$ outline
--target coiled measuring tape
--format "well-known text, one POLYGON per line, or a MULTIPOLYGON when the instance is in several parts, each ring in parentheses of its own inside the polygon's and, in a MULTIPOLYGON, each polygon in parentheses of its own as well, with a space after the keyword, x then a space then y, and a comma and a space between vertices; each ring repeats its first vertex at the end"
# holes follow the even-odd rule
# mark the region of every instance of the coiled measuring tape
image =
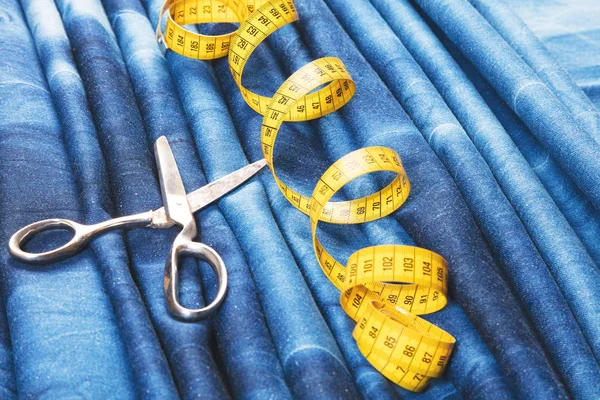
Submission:
POLYGON ((252 92, 242 86, 242 72, 251 54, 258 45, 276 30, 299 19, 293 1, 239 0, 169 0, 163 5, 157 29, 157 38, 166 48, 188 57, 206 60, 227 56, 233 77, 248 105, 264 117, 261 130, 262 150, 271 171, 283 195, 298 209, 310 217, 313 245, 317 259, 324 273, 341 292, 341 306, 357 323, 353 335, 361 352, 377 370, 400 386, 413 391, 422 391, 430 378, 440 376, 444 371, 456 340, 445 331, 417 316, 438 311, 447 304, 447 261, 439 255, 423 248, 399 245, 375 246, 364 248, 352 254, 345 266, 328 253, 317 239, 316 230, 319 221, 341 224, 352 224, 373 221, 390 214, 401 206, 409 194, 410 184, 397 153, 386 147, 368 147, 351 152, 337 161, 322 175, 310 198, 295 191, 277 177, 273 162, 273 150, 278 131, 283 121, 305 121, 321 117, 337 110, 347 103, 355 93, 355 85, 340 59, 327 56, 305 65, 288 78, 270 99, 252 92), (397 175, 388 186, 378 192, 357 200, 338 202, 329 201, 344 185, 361 176, 378 171, 391 171, 397 175), (206 36, 186 30, 182 25, 217 22, 241 23, 239 29, 233 33, 217 36, 206 36), (166 13, 167 19, 164 34, 160 22, 166 13))

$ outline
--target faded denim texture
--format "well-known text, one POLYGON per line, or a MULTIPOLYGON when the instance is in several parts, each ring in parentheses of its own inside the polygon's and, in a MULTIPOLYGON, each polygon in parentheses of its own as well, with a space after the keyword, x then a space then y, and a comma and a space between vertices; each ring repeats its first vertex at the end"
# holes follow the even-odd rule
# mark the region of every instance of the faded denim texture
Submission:
MULTIPOLYGON (((271 95, 292 72, 315 58, 331 55, 342 59, 358 85, 354 99, 338 112, 310 123, 284 123, 274 158, 282 178, 307 195, 328 165, 348 152, 369 145, 385 145, 399 152, 413 187, 408 202, 390 218, 358 226, 320 226, 319 239, 340 260, 366 245, 395 243, 421 246, 438 252, 449 261, 450 302, 442 311, 425 317, 457 337, 457 345, 445 377, 433 380, 425 393, 413 394, 384 379, 361 355, 351 334, 354 324, 339 306, 339 293, 324 276, 313 254, 308 218, 286 202, 268 171, 196 215, 201 239, 222 254, 230 276, 229 294, 217 315, 199 323, 183 323, 170 318, 163 298, 164 261, 177 229, 112 232, 94 240, 87 251, 60 263, 33 267, 14 261, 4 249, 1 260, 0 398, 127 398, 359 399, 497 399, 600 398, 600 115, 597 110, 600 61, 584 52, 579 67, 574 57, 560 52, 571 43, 581 52, 591 47, 581 36, 597 37, 600 23, 584 19, 585 33, 562 14, 561 0, 538 8, 562 24, 532 23, 535 33, 505 4, 496 0, 296 0, 301 21, 278 31, 257 49, 247 67, 243 84, 264 95, 271 95)), ((232 79, 226 59, 203 62, 160 51, 153 34, 162 0, 0 0, 0 220, 2 244, 21 226, 43 218, 64 217, 88 223, 160 207, 161 201, 152 144, 162 134, 170 141, 188 192, 262 157, 259 142, 261 117, 247 106, 232 79)), ((206 265, 187 259, 182 268, 180 296, 187 307, 200 307, 216 293, 216 278, 206 265)), ((388 176, 367 176, 345 188, 342 195, 351 198, 374 191, 388 176)), ((535 22, 534 11, 516 0, 508 2, 521 17, 535 22)), ((48 233, 30 245, 33 251, 65 239, 48 233)), ((235 25, 191 27, 212 34, 232 31, 235 25)), ((594 1, 576 0, 585 10, 594 1)))

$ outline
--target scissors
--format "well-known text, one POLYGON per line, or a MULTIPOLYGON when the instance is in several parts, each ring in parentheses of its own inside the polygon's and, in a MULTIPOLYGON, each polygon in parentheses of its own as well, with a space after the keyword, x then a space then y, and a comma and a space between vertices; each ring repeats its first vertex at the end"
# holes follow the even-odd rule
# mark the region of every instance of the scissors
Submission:
POLYGON ((83 225, 67 219, 49 219, 35 222, 17 231, 9 240, 9 253, 15 258, 27 263, 40 264, 61 260, 77 254, 93 237, 113 229, 147 227, 163 229, 178 225, 183 228, 174 241, 166 262, 164 284, 165 296, 168 309, 173 316, 183 321, 197 321, 211 315, 224 300, 227 288, 227 273, 223 260, 215 250, 204 244, 192 241, 197 235, 197 229, 193 213, 207 206, 244 183, 262 169, 267 164, 264 159, 248 165, 187 195, 174 157, 166 137, 162 136, 155 143, 155 155, 157 164, 164 207, 155 210, 108 220, 94 225, 83 225), (206 262, 212 267, 218 278, 218 291, 213 301, 205 307, 197 309, 189 309, 182 306, 178 298, 178 260, 179 256, 191 256, 206 262), (54 229, 66 229, 72 231, 73 237, 70 241, 56 249, 40 253, 30 253, 23 250, 22 246, 34 236, 40 232, 54 229))

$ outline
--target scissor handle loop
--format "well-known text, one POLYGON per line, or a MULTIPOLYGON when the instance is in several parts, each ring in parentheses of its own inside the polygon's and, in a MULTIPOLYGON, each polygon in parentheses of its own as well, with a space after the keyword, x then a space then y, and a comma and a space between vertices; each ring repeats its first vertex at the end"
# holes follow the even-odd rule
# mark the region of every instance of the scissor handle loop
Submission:
POLYGON ((181 241, 176 240, 172 248, 166 265, 165 274, 165 282, 164 289, 167 302, 167 306, 171 314, 178 319, 189 322, 198 321, 207 317, 214 313, 219 307, 225 298, 227 287, 228 276, 225 265, 222 259, 216 251, 210 247, 202 243, 190 241, 181 241), (206 262, 212 267, 218 279, 218 289, 215 297, 210 304, 202 308, 196 309, 190 309, 181 305, 178 298, 178 289, 179 285, 178 272, 178 259, 182 256, 191 256, 206 262))
POLYGON ((93 225, 88 225, 80 224, 71 220, 58 218, 48 219, 32 223, 22 228, 13 235, 9 242, 9 253, 14 257, 24 262, 32 264, 38 264, 59 261, 74 255, 84 247, 86 243, 96 235, 109 230, 125 227, 139 227, 151 225, 153 213, 154 212, 150 211, 133 215, 112 219, 93 225), (23 250, 23 246, 36 235, 44 231, 52 230, 65 229, 73 232, 73 237, 65 244, 55 249, 39 253, 31 253, 23 250))
POLYGON ((77 253, 83 244, 91 238, 93 231, 91 226, 83 225, 68 219, 62 219, 54 218, 35 222, 24 227, 15 233, 11 238, 9 242, 9 253, 14 257, 22 261, 33 264, 39 264, 49 262, 58 261, 69 257, 77 253), (65 244, 55 249, 39 253, 30 253, 21 248, 36 235, 44 231, 57 229, 65 229, 73 232, 73 237, 65 244))

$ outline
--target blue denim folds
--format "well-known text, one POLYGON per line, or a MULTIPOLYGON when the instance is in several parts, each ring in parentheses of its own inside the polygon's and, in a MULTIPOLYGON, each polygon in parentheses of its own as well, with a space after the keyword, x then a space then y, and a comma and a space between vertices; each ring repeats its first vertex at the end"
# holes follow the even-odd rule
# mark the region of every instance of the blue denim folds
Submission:
MULTIPOLYGON (((551 52, 556 43, 545 37, 547 48, 506 4, 494 0, 296 0, 300 21, 278 31, 257 49, 246 67, 244 85, 269 97, 290 74, 313 59, 329 55, 341 57, 358 86, 355 97, 338 112, 310 123, 283 124, 274 159, 283 179, 308 195, 327 166, 348 152, 371 144, 388 146, 399 152, 413 187, 408 202, 390 218, 358 226, 320 226, 319 239, 341 260, 363 246, 378 244, 413 244, 438 252, 449 261, 449 304, 442 311, 424 317, 456 336, 457 344, 445 377, 433 380, 423 393, 410 393, 382 377, 360 353, 352 336, 353 322, 339 306, 339 293, 322 273, 313 253, 308 218, 286 202, 268 170, 197 215, 200 239, 222 254, 230 276, 228 297, 216 316, 197 323, 180 322, 168 315, 163 294, 164 263, 177 229, 116 231, 95 239, 84 253, 58 263, 30 267, 12 259, 5 250, 0 260, 0 398, 96 398, 391 399, 497 399, 600 398, 600 124, 595 56, 585 56, 579 69, 567 55, 556 60, 551 52)), ((227 60, 199 61, 160 51, 154 36, 161 0, 0 0, 0 233, 4 247, 15 230, 40 218, 65 217, 89 224, 162 206, 152 145, 163 134, 170 141, 188 192, 262 157, 259 140, 262 118, 247 106, 231 76, 227 60)), ((180 299, 188 307, 200 307, 216 293, 216 277, 207 265, 187 259, 181 271, 180 299)), ((370 176, 348 186, 342 195, 352 199, 380 187, 386 176, 370 176)), ((61 242, 60 235, 43 234, 29 245, 33 251, 61 242)), ((188 26, 208 34, 231 32, 234 25, 188 26)), ((532 15, 523 5, 514 5, 519 12, 532 15)))

